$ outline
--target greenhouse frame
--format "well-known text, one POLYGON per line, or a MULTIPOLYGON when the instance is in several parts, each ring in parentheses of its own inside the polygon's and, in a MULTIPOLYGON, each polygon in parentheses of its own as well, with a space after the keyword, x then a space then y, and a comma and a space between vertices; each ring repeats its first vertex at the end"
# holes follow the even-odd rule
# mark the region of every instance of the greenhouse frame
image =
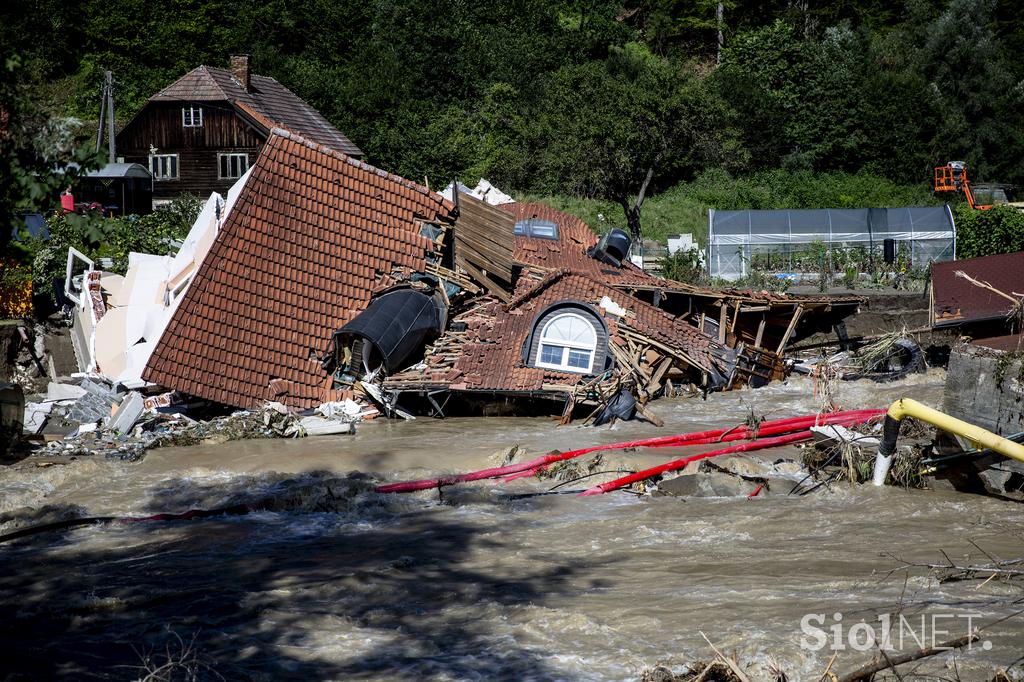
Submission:
POLYGON ((738 280, 750 274, 755 256, 777 264, 771 271, 794 273, 798 271, 795 254, 807 251, 814 244, 824 245, 826 256, 838 249, 864 249, 870 258, 882 259, 884 242, 891 239, 901 259, 914 268, 922 268, 934 261, 954 260, 956 255, 955 221, 950 206, 857 209, 749 210, 709 210, 707 261, 709 274, 713 279, 738 280))

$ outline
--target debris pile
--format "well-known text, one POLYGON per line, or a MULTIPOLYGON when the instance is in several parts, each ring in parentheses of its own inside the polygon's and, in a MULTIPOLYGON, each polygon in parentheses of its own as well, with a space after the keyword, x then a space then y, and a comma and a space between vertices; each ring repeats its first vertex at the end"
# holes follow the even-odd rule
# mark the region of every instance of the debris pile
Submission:
POLYGON ((210 444, 249 438, 298 437, 352 433, 358 421, 376 416, 377 410, 349 400, 322 404, 315 409, 298 413, 280 403, 268 402, 259 409, 234 411, 228 414, 204 401, 188 401, 185 396, 172 392, 146 397, 139 391, 131 391, 98 375, 79 375, 67 379, 67 383, 50 382, 45 393, 36 395, 24 405, 23 434, 27 439, 45 443, 45 453, 67 456, 89 456, 98 455, 132 461, 141 458, 146 451, 160 446, 210 444))
MULTIPOLYGON (((817 427, 811 430, 815 432, 815 447, 804 450, 803 463, 808 472, 807 476, 795 490, 796 494, 806 494, 821 487, 837 482, 863 483, 872 480, 874 465, 881 440, 881 423, 858 425, 847 428, 836 426, 817 427)), ((917 420, 908 417, 900 424, 900 433, 906 440, 896 452, 887 480, 889 484, 906 488, 924 488, 927 484, 922 472, 926 469, 923 463, 933 435, 933 431, 917 420)))

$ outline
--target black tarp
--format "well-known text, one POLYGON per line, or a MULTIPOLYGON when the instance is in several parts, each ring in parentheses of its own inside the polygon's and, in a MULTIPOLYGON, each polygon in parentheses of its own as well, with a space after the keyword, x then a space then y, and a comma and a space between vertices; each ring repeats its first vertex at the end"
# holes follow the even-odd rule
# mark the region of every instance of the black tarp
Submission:
POLYGON ((372 300, 366 309, 334 333, 333 340, 335 349, 341 349, 351 338, 360 337, 370 344, 364 344, 364 356, 371 363, 370 370, 378 361, 388 374, 405 368, 409 359, 422 352, 425 344, 440 334, 445 318, 444 304, 434 297, 412 289, 398 289, 386 293, 372 300))

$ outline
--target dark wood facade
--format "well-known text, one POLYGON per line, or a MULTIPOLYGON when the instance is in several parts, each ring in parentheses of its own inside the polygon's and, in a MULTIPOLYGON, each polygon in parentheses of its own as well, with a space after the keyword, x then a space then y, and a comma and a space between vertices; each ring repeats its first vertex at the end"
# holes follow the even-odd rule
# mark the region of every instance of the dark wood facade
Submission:
POLYGON ((153 178, 153 198, 155 202, 165 201, 189 192, 204 200, 213 191, 225 194, 238 178, 221 178, 219 154, 232 153, 245 153, 249 167, 253 164, 266 138, 264 134, 245 121, 236 111, 230 102, 160 102, 150 101, 136 117, 117 135, 117 153, 127 162, 138 163, 152 170, 151 157, 153 153, 160 155, 177 154, 177 179, 153 178), (202 109, 202 125, 193 127, 183 125, 182 108, 202 109))

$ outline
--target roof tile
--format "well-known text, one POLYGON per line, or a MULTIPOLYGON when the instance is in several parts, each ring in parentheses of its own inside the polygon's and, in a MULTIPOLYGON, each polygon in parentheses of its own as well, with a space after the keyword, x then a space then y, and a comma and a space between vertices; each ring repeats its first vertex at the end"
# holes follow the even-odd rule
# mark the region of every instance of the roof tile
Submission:
MULTIPOLYGON (((199 66, 151 97, 150 101, 226 101, 235 104, 241 112, 268 130, 276 126, 283 126, 305 138, 347 155, 362 156, 363 151, 333 126, 315 109, 273 78, 253 74, 248 92, 234 78, 228 69, 199 66)), ((283 174, 293 179, 298 177, 291 166, 297 160, 289 158, 287 167, 275 170, 275 174, 283 174)), ((303 172, 308 174, 315 164, 307 163, 303 172)))
POLYGON ((269 380, 286 374, 293 390, 283 401, 300 409, 317 404, 325 377, 317 362, 309 362, 309 348, 322 349, 335 330, 367 306, 377 271, 388 272, 404 264, 422 270, 429 241, 420 235, 416 213, 434 220, 447 218, 454 206, 427 189, 289 133, 273 131, 235 205, 153 353, 144 375, 147 380, 200 397, 240 407, 252 407, 263 400, 269 380), (380 235, 366 228, 356 214, 374 200, 391 215, 389 233, 395 248, 366 248, 380 240, 380 235), (283 180, 281 171, 295 161, 306 164, 310 174, 297 183, 283 180), (281 207, 296 206, 301 200, 309 203, 300 220, 281 207), (358 185, 367 186, 378 186, 379 200, 353 190, 358 185), (325 180, 326 192, 312 189, 317 179, 325 180))

